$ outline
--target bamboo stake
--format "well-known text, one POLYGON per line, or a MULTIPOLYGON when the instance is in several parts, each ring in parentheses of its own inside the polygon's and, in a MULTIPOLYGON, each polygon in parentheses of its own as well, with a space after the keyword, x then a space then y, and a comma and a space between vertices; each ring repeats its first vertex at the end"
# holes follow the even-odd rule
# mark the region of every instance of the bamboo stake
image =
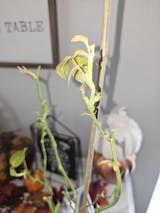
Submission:
POLYGON ((108 60, 108 39, 109 41, 108 37, 109 21, 110 2, 110 0, 104 0, 104 7, 103 24, 102 32, 101 45, 100 49, 101 55, 101 61, 100 65, 99 76, 98 83, 101 90, 101 92, 103 92, 103 88, 105 76, 106 67, 108 60))
MULTIPOLYGON (((104 0, 104 4, 103 21, 102 34, 100 51, 101 55, 101 59, 99 73, 98 84, 101 90, 101 92, 103 92, 103 88, 104 82, 105 72, 107 63, 108 47, 108 34, 109 16, 110 4, 110 0, 104 0)), ((84 192, 82 200, 82 206, 83 210, 81 210, 81 212, 86 213, 87 211, 86 207, 87 199, 91 177, 93 161, 94 151, 95 140, 96 128, 93 122, 92 123, 90 137, 89 144, 87 160, 86 165, 86 172, 84 180, 84 192)), ((99 103, 98 109, 100 108, 100 104, 99 103)))

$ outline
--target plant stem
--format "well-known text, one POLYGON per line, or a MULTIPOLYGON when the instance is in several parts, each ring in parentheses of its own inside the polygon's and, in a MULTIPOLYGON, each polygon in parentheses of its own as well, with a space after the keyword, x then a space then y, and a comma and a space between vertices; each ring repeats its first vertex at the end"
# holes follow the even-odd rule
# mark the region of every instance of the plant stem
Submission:
POLYGON ((43 124, 42 129, 42 130, 40 142, 42 150, 43 156, 43 172, 45 172, 47 167, 47 155, 44 142, 45 134, 45 129, 43 124))
POLYGON ((109 136, 107 140, 109 141, 111 148, 113 164, 113 171, 115 172, 116 178, 116 185, 114 191, 114 197, 111 203, 106 206, 99 207, 96 209, 96 213, 98 213, 104 210, 106 210, 114 206, 119 200, 121 193, 121 185, 122 185, 120 169, 119 169, 117 157, 115 143, 115 138, 113 134, 113 132, 110 137, 109 136))
MULTIPOLYGON (((101 61, 100 66, 98 83, 101 90, 102 91, 103 91, 103 87, 104 81, 105 72, 107 61, 107 44, 106 40, 107 38, 108 22, 109 16, 110 0, 104 0, 104 7, 103 22, 103 26, 102 30, 103 30, 102 34, 101 51, 101 61)), ((82 202, 82 206, 84 206, 86 205, 88 190, 89 192, 89 187, 91 176, 91 172, 92 172, 91 168, 93 163, 94 149, 95 139, 96 129, 92 123, 90 139, 89 144, 88 153, 86 165, 86 175, 84 179, 84 192, 82 202)), ((96 118, 93 115, 92 117, 93 121, 99 130, 102 136, 102 132, 101 128, 98 123, 96 118)), ((100 108, 100 103, 98 107, 97 109, 100 108)), ((86 212, 86 208, 85 211, 84 213, 86 212)))
POLYGON ((115 172, 116 178, 116 184, 114 192, 114 198, 112 202, 109 205, 97 208, 96 211, 96 212, 100 212, 100 211, 108 209, 115 205, 118 201, 120 197, 121 193, 121 176, 120 169, 119 169, 117 156, 115 142, 115 138, 113 133, 109 136, 107 135, 101 127, 95 116, 94 112, 92 112, 90 111, 91 118, 94 123, 96 127, 99 131, 101 135, 102 139, 107 140, 106 142, 109 142, 110 144, 112 156, 113 164, 113 171, 115 172))
MULTIPOLYGON (((64 169, 58 152, 57 145, 56 141, 47 123, 46 118, 48 114, 48 105, 44 98, 43 97, 39 79, 39 73, 37 73, 36 85, 37 91, 38 96, 41 109, 41 115, 40 122, 42 130, 41 141, 40 139, 42 149, 43 157, 43 169, 44 173, 46 172, 47 158, 46 151, 44 143, 44 139, 45 135, 48 135, 52 150, 54 154, 57 164, 58 169, 64 178, 68 186, 72 191, 73 195, 73 200, 75 204, 74 212, 77 213, 78 213, 78 206, 76 194, 76 191, 73 184, 72 183, 64 169)), ((50 210, 54 213, 53 209, 52 202, 48 202, 48 199, 46 200, 49 205, 50 210)), ((45 177, 45 182, 48 187, 49 185, 47 181, 45 177)))
POLYGON ((52 201, 52 197, 44 197, 44 201, 48 204, 49 208, 50 209, 52 213, 55 213, 55 206, 53 202, 52 201))
POLYGON ((54 153, 57 163, 59 172, 62 174, 69 188, 72 190, 73 194, 73 199, 75 206, 75 212, 78 212, 78 204, 77 200, 76 191, 71 181, 67 175, 67 174, 64 169, 61 162, 57 148, 57 144, 53 135, 47 124, 46 125, 46 130, 47 134, 49 137, 51 144, 52 149, 54 153))
MULTIPOLYGON (((101 45, 101 60, 99 73, 99 78, 98 80, 101 91, 103 91, 104 80, 105 78, 105 74, 107 63, 108 56, 107 58, 108 52, 108 35, 109 15, 110 4, 110 0, 104 0, 104 8, 103 23, 101 45)), ((116 184, 114 192, 114 198, 112 202, 108 205, 103 207, 100 207, 96 209, 96 212, 99 212, 110 208, 115 205, 118 201, 120 197, 121 193, 121 183, 122 183, 121 179, 121 175, 120 170, 118 166, 118 162, 117 157, 115 143, 115 138, 113 134, 112 133, 111 137, 107 137, 108 142, 109 141, 111 149, 113 164, 113 169, 115 173, 116 177, 116 184)), ((104 135, 104 139, 106 139, 105 131, 103 134, 103 132, 102 128, 97 125, 97 128, 102 136, 104 135)), ((99 107, 100 109, 100 105, 99 103, 99 107)))
MULTIPOLYGON (((100 133, 102 139, 110 143, 111 151, 112 155, 113 167, 113 171, 115 172, 116 178, 116 184, 114 192, 114 198, 112 202, 109 205, 97 208, 96 211, 97 212, 107 209, 115 205, 118 201, 120 197, 121 191, 121 177, 120 170, 119 170, 117 157, 115 143, 115 138, 113 133, 110 135, 109 136, 105 133, 97 119, 95 114, 93 110, 92 110, 88 107, 87 102, 85 102, 84 93, 82 93, 82 96, 84 101, 88 109, 88 114, 91 118, 92 119, 92 123, 90 139, 89 143, 88 160, 90 159, 90 161, 87 161, 86 173, 85 180, 85 190, 89 190, 90 179, 89 174, 91 174, 92 170, 92 165, 94 153, 94 142, 96 127, 100 133)), ((85 209, 81 212, 86 212, 87 210, 86 208, 87 194, 84 194, 83 197, 82 205, 82 209, 85 209)))
POLYGON ((109 38, 108 40, 109 35, 108 37, 109 22, 109 18, 110 8, 111 0, 104 0, 104 4, 103 21, 102 33, 101 44, 100 51, 101 55, 101 59, 99 72, 99 76, 98 83, 101 90, 102 92, 103 90, 104 81, 105 77, 106 69, 108 58, 108 42, 109 38))

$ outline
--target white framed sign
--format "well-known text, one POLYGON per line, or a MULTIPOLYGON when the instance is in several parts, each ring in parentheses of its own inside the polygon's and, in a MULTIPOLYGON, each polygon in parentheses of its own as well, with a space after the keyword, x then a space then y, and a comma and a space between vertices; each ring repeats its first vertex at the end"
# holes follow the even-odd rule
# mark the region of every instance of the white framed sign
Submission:
POLYGON ((58 45, 57 30, 56 9, 56 5, 55 0, 0 0, 0 66, 28 65, 33 66, 41 65, 42 66, 55 66, 58 62, 58 45))

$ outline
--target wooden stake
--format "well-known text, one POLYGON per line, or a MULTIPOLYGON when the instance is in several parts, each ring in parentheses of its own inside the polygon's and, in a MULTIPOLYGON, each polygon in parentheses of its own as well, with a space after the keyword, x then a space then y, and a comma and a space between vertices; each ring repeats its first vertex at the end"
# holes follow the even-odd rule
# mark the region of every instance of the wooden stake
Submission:
MULTIPOLYGON (((110 4, 110 0, 104 0, 104 10, 103 19, 102 34, 100 51, 101 53, 101 60, 99 72, 98 81, 99 88, 101 89, 101 92, 103 92, 103 87, 104 83, 105 73, 107 63, 108 47, 108 34, 109 16, 110 4)), ((86 171, 84 181, 84 192, 82 200, 82 208, 80 212, 86 213, 87 211, 86 205, 87 203, 87 196, 88 194, 91 177, 93 161, 94 151, 95 140, 96 128, 94 124, 92 123, 90 136, 88 152, 87 160, 86 165, 86 171)), ((99 103, 98 109, 100 108, 100 104, 99 103)))
POLYGON ((98 83, 101 90, 101 92, 103 92, 103 88, 105 76, 105 73, 108 60, 108 39, 109 41, 108 37, 109 21, 110 2, 110 0, 104 0, 104 7, 103 24, 102 32, 101 45, 100 49, 101 55, 101 60, 99 72, 99 76, 98 83))

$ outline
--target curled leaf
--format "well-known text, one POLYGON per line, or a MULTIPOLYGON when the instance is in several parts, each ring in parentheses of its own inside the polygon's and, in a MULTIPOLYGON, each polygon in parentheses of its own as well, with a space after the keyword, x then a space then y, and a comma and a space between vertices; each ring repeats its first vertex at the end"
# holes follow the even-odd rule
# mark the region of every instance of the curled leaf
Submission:
POLYGON ((56 72, 61 78, 66 79, 68 77, 69 71, 69 63, 72 58, 71 56, 66 56, 68 57, 65 57, 61 63, 57 65, 56 70, 56 72))
POLYGON ((74 63, 79 66, 82 70, 83 72, 87 72, 88 64, 88 58, 86 56, 82 55, 78 54, 80 55, 77 54, 73 56, 74 63))
POLYGON ((85 83, 86 79, 85 74, 79 70, 76 70, 76 72, 74 72, 73 76, 75 80, 82 84, 85 83))
POLYGON ((85 57, 81 55, 76 55, 72 58, 74 69, 75 67, 73 74, 73 78, 77 81, 82 84, 86 82, 87 81, 87 77, 88 63, 88 59, 85 57))
POLYGON ((18 66, 17 68, 19 69, 20 73, 30 76, 32 79, 37 80, 38 76, 32 71, 23 66, 22 67, 18 66))
POLYGON ((84 56, 82 57, 88 58, 88 53, 86 52, 82 49, 78 49, 74 52, 73 57, 80 56, 84 56))
POLYGON ((88 42, 88 38, 86 36, 80 35, 75 35, 72 39, 71 41, 74 42, 82 42, 86 45, 87 49, 89 45, 88 42))

